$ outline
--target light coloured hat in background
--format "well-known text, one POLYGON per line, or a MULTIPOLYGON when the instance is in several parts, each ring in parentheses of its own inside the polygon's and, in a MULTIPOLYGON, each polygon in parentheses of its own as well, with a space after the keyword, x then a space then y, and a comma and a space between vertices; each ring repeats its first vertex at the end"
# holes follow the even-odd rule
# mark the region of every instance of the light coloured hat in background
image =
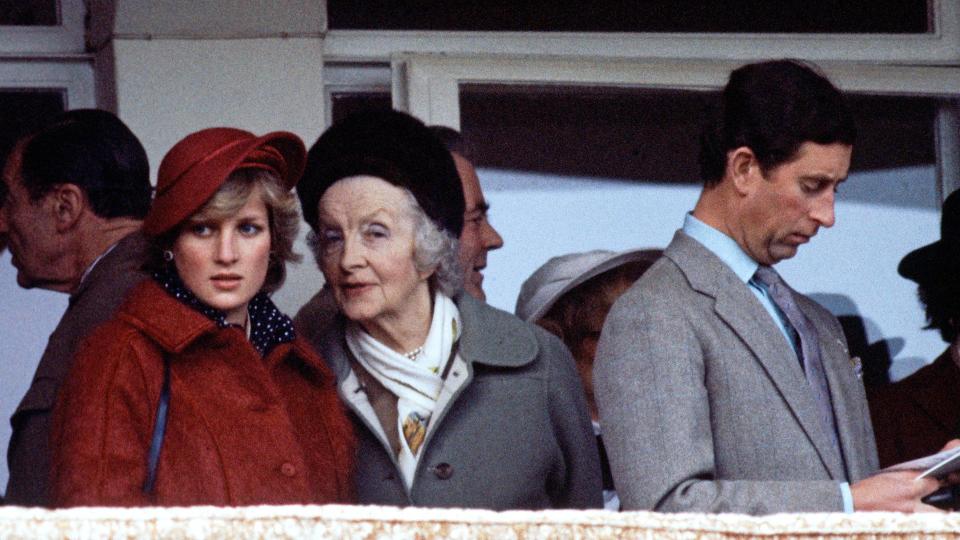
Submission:
POLYGON ((658 249, 640 249, 621 252, 605 250, 596 250, 553 257, 540 267, 522 284, 514 313, 525 321, 534 322, 540 319, 565 294, 579 285, 598 275, 627 263, 645 260, 651 262, 660 256, 662 251, 658 249))

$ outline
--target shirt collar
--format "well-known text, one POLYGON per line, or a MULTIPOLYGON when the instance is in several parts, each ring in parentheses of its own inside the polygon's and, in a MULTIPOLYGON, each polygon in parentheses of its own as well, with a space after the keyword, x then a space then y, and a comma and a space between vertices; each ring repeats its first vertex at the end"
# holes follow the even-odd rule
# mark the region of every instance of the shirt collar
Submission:
MULTIPOLYGON (((251 299, 248 305, 248 339, 261 355, 265 356, 278 344, 294 341, 295 337, 295 330, 291 319, 279 311, 266 293, 260 292, 251 299)), ((203 302, 185 285, 173 266, 167 266, 153 272, 153 278, 173 297, 202 314, 222 328, 232 326, 226 320, 225 313, 203 302)))
POLYGON ((89 275, 98 263, 113 250, 120 243, 118 242, 111 245, 89 264, 82 274, 79 283, 81 286, 84 283, 89 275))
POLYGON ((745 283, 749 282, 760 265, 742 250, 737 242, 727 235, 693 216, 692 213, 688 213, 685 218, 682 230, 686 234, 700 243, 718 257, 745 283))

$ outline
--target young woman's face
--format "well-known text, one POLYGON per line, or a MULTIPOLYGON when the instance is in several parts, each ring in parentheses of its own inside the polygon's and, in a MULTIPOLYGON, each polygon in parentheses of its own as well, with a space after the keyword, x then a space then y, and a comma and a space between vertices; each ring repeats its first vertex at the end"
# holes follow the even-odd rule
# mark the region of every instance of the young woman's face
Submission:
POLYGON ((424 312, 424 301, 429 314, 429 272, 417 272, 414 260, 414 224, 410 214, 410 204, 404 191, 379 178, 368 176, 360 176, 343 179, 335 183, 325 192, 318 205, 321 249, 320 266, 344 315, 376 335, 376 328, 387 328, 394 322, 406 320, 411 314, 424 312))
POLYGON ((246 321, 248 303, 262 288, 267 274, 271 244, 268 210, 263 199, 262 189, 258 184, 251 192, 242 208, 231 217, 221 220, 206 220, 191 218, 184 224, 173 246, 174 261, 178 272, 185 285, 203 302, 226 313, 227 322, 243 325, 246 321))

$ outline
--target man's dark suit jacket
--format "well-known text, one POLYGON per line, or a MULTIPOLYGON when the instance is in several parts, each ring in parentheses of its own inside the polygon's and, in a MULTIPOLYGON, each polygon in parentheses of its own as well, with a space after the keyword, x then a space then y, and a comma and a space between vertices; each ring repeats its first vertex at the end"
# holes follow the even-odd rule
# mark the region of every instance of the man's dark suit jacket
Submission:
POLYGON ((881 467, 887 466, 936 453, 952 438, 960 437, 960 368, 953 362, 948 349, 932 363, 897 383, 870 390, 868 396, 881 467))
POLYGON ((40 361, 30 387, 11 418, 12 433, 7 454, 9 470, 9 478, 5 494, 5 504, 25 506, 47 506, 48 500, 50 457, 49 438, 53 410, 59 389, 69 372, 75 351, 80 342, 96 328, 112 316, 130 289, 146 277, 140 269, 145 261, 148 245, 146 238, 138 232, 127 236, 99 260, 70 299, 69 306, 51 336, 40 361))

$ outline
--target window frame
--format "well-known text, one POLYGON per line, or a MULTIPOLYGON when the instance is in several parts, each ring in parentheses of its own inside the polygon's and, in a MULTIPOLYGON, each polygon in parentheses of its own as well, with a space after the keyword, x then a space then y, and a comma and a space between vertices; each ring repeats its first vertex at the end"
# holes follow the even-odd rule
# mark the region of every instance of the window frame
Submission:
POLYGON ((54 26, 0 26, 0 56, 11 56, 24 55, 28 56, 74 54, 82 54, 85 50, 85 21, 86 9, 83 0, 58 0, 59 24, 54 26))
POLYGON ((96 107, 96 92, 92 62, 85 58, 77 58, 70 60, 48 61, 37 61, 29 58, 19 59, 8 59, 0 59, 0 89, 7 90, 30 89, 58 89, 64 92, 65 110, 96 107))
POLYGON ((816 62, 839 61, 937 65, 960 62, 960 3, 953 0, 929 0, 931 31, 924 34, 805 34, 615 33, 399 31, 354 30, 328 30, 325 35, 325 57, 339 61, 382 61, 390 59, 399 51, 415 54, 440 53, 450 54, 529 55, 544 57, 571 57, 648 59, 654 58, 732 60, 741 63, 775 57, 798 57, 816 62))

